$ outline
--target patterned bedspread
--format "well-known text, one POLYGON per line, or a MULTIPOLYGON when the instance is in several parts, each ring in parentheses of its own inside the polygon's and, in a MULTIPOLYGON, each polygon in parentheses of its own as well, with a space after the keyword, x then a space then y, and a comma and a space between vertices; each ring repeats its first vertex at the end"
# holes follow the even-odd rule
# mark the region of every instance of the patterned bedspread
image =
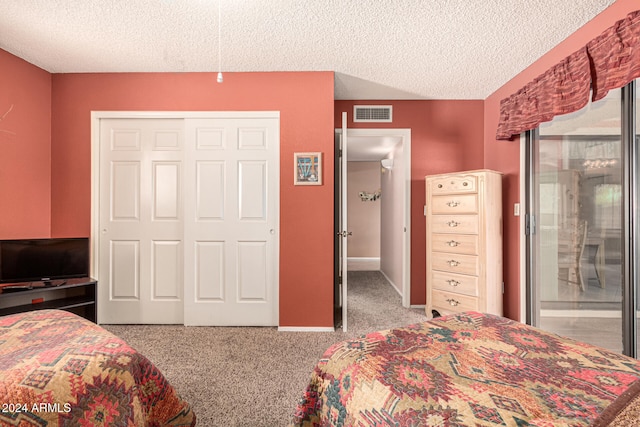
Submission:
POLYGON ((301 426, 533 426, 548 427, 597 425, 624 426, 640 425, 640 361, 601 348, 567 339, 505 318, 472 312, 467 312, 401 328, 369 334, 360 338, 341 342, 329 348, 314 370, 309 384, 297 408, 292 425, 301 426))
POLYGON ((0 317, 0 411, 0 426, 84 426, 88 427, 105 426, 195 426, 195 417, 189 405, 183 401, 154 365, 120 339, 97 325, 68 312, 53 310, 42 310, 22 314, 0 317))

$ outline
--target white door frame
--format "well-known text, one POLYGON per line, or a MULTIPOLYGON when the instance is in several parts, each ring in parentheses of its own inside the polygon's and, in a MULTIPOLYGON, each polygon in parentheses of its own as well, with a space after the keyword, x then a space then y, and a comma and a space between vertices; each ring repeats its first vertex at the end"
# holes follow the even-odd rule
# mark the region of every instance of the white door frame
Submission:
MULTIPOLYGON (((169 118, 176 119, 199 118, 280 118, 280 111, 91 111, 91 220, 91 236, 90 273, 91 277, 100 278, 99 264, 100 232, 99 228, 100 208, 100 119, 123 119, 127 118, 140 119, 156 119, 169 118)), ((279 313, 279 281, 276 280, 274 292, 274 303, 279 313)), ((279 242, 276 243, 276 256, 279 261, 279 242)), ((279 212, 277 212, 277 222, 279 223, 279 212)), ((96 323, 100 323, 100 319, 96 319, 96 323)))
MULTIPOLYGON (((520 272, 519 276, 520 282, 519 290, 520 294, 520 322, 526 323, 527 302, 526 275, 527 264, 526 247, 527 243, 525 214, 529 209, 528 205, 526 183, 526 135, 523 133, 520 138, 520 169, 519 192, 519 199, 517 211, 519 217, 519 249, 520 253, 519 262, 519 268, 520 272)), ((514 216, 517 209, 514 206, 514 216)))
MULTIPOLYGON (((404 180, 405 183, 403 199, 404 203, 403 222, 404 231, 403 238, 403 252, 402 256, 403 260, 402 273, 402 305, 407 308, 410 307, 411 279, 411 172, 411 128, 388 128, 384 129, 370 128, 347 128, 347 137, 392 137, 400 138, 403 146, 403 159, 405 175, 404 180)), ((336 132, 342 132, 342 129, 336 129, 336 132)))
POLYGON ((342 328, 343 332, 347 332, 348 324, 348 271, 347 267, 348 263, 348 238, 349 234, 347 209, 348 205, 347 193, 348 183, 347 167, 348 157, 348 143, 349 133, 347 127, 347 112, 342 112, 342 125, 340 143, 340 151, 342 155, 340 157, 340 200, 340 209, 342 228, 342 247, 341 252, 342 256, 341 260, 342 284, 341 292, 342 310, 342 328))

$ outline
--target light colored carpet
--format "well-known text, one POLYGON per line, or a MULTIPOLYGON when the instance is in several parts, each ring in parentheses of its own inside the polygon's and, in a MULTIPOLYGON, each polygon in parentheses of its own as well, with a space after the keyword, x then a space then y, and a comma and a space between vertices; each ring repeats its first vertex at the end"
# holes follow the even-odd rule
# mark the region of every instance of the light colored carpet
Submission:
POLYGON ((192 406, 198 420, 198 426, 207 427, 223 426, 270 427, 285 426, 290 421, 297 402, 301 396, 314 366, 327 348, 334 343, 369 332, 401 326, 426 320, 423 309, 406 309, 401 306, 401 298, 380 272, 359 272, 349 272, 348 332, 278 332, 276 328, 200 327, 145 325, 102 325, 107 329, 127 342, 157 365, 169 381, 192 406))

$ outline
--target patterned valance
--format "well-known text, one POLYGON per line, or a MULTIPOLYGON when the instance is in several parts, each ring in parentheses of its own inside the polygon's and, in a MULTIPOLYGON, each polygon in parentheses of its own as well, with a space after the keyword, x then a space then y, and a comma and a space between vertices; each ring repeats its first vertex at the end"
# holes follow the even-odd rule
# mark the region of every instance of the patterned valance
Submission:
POLYGON ((551 120, 554 116, 567 113, 581 109, 588 103, 591 81, 589 60, 586 49, 583 48, 568 57, 509 97, 501 101, 500 108, 500 120, 497 133, 497 139, 510 139, 524 131, 537 127, 540 123, 551 120))
POLYGON ((636 78, 640 77, 640 10, 630 14, 623 20, 619 21, 586 46, 592 62, 592 68, 593 102, 602 99, 611 90, 624 86, 636 78))
POLYGON ((496 138, 503 140, 513 139, 523 132, 532 129, 556 116, 576 111, 584 107, 589 101, 590 89, 593 89, 593 102, 601 99, 612 89, 622 87, 640 76, 640 10, 631 13, 590 42, 583 48, 575 52, 512 95, 500 102, 500 119, 497 130, 496 138))

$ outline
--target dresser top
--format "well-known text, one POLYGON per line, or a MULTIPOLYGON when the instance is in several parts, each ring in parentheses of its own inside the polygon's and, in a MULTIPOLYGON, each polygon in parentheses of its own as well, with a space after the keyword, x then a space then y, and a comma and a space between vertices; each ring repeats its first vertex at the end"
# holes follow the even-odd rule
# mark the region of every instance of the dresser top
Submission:
POLYGON ((454 175, 467 175, 482 173, 489 173, 493 174, 504 175, 503 173, 498 171, 487 169, 476 169, 478 170, 473 170, 461 171, 442 173, 438 174, 428 175, 425 177, 442 177, 454 175))

